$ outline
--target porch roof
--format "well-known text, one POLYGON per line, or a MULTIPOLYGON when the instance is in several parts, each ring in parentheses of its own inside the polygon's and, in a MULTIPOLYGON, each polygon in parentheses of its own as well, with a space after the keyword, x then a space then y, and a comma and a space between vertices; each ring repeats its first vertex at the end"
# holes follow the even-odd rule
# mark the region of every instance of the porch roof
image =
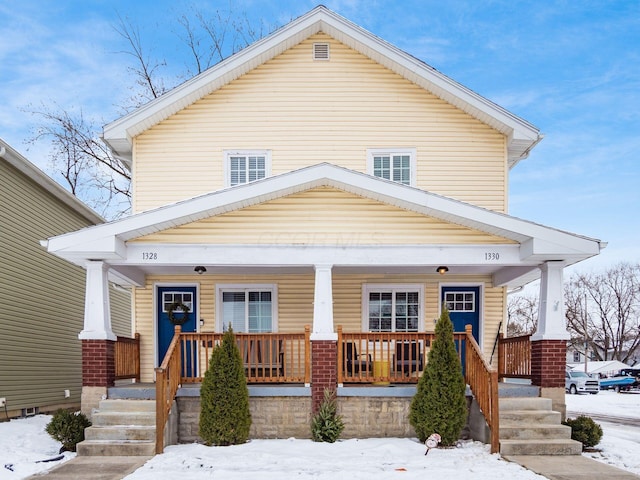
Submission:
POLYGON ((508 161, 510 168, 526 157, 543 136, 535 126, 446 76, 431 66, 399 49, 323 6, 319 6, 272 33, 127 115, 105 126, 103 137, 114 153, 131 166, 133 138, 160 122, 296 45, 312 35, 323 32, 467 113, 507 136, 508 161))
POLYGON ((85 265, 88 260, 104 260, 111 265, 112 273, 127 283, 142 284, 147 273, 193 273, 194 265, 237 271, 273 268, 294 270, 320 264, 331 264, 344 271, 373 271, 419 273, 433 273, 439 264, 466 274, 491 274, 496 285, 519 286, 538 277, 538 265, 546 261, 559 261, 569 265, 598 254, 607 245, 601 241, 544 226, 432 193, 326 163, 313 166, 221 190, 114 221, 51 238, 43 243, 51 253, 80 265, 85 265), (139 243, 127 244, 129 240, 322 186, 327 186, 410 211, 501 237, 516 243, 507 242, 503 245, 339 245, 216 245, 208 244, 152 245, 155 250, 163 252, 162 259, 145 259, 143 254, 151 245, 139 243), (499 253, 499 258, 488 259, 485 254, 489 250, 499 253))

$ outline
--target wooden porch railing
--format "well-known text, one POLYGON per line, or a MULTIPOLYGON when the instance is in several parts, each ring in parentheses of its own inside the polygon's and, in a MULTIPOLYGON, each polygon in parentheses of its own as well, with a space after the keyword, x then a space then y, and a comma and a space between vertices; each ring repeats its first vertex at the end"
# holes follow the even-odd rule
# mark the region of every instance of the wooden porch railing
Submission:
POLYGON ((499 450, 499 410, 498 387, 498 373, 496 369, 491 368, 485 360, 479 347, 472 334, 472 326, 467 324, 466 329, 465 380, 471 389, 490 429, 491 441, 491 453, 497 453, 499 450))
POLYGON ((136 333, 134 338, 118 336, 115 345, 115 380, 128 379, 135 379, 136 383, 140 381, 140 334, 136 333))
POLYGON ((181 367, 180 342, 181 328, 178 324, 175 328, 175 335, 170 344, 161 366, 155 369, 156 375, 156 454, 163 453, 165 428, 173 402, 180 384, 181 376, 181 367))
POLYGON ((510 337, 504 338, 501 333, 498 345, 498 370, 500 379, 507 378, 531 378, 531 344, 530 339, 531 335, 526 335, 515 337, 510 337))
MULTIPOLYGON (((309 384, 311 379, 310 344, 310 327, 306 325, 304 333, 236 333, 235 337, 245 369, 248 383, 302 383, 309 384)), ((202 382, 215 346, 219 345, 223 337, 222 333, 183 333, 180 336, 182 368, 181 383, 197 383, 202 382)))
MULTIPOLYGON (((244 363, 248 383, 302 383, 309 384, 311 380, 311 364, 310 327, 306 325, 304 333, 270 333, 254 334, 236 333, 235 337, 244 363)), ((175 326, 175 333, 161 366, 155 369, 156 373, 156 453, 163 453, 165 426, 173 403, 180 385, 186 383, 197 383, 202 381, 209 364, 209 360, 214 348, 222 342, 223 333, 183 333, 180 326, 175 326)))
MULTIPOLYGON (((338 326, 338 373, 337 378, 339 384, 348 383, 372 383, 376 384, 399 383, 417 383, 427 361, 427 357, 435 334, 427 332, 344 332, 342 326, 338 326)), ((466 333, 454 333, 454 339, 460 360, 464 348, 459 348, 466 341, 466 333)))

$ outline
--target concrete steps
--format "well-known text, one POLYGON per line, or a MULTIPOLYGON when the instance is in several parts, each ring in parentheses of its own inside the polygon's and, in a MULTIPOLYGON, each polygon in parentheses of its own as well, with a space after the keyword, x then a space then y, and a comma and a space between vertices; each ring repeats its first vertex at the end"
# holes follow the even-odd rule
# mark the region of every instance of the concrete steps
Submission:
POLYGON ((500 454, 505 455, 580 455, 582 451, 582 444, 571 439, 571 428, 561 424, 561 416, 559 412, 551 411, 552 403, 550 399, 535 397, 499 398, 500 420, 500 454))
POLYGON ((98 410, 92 414, 92 426, 85 429, 85 440, 77 445, 77 452, 79 456, 153 456, 155 452, 155 400, 107 399, 101 401, 98 410))

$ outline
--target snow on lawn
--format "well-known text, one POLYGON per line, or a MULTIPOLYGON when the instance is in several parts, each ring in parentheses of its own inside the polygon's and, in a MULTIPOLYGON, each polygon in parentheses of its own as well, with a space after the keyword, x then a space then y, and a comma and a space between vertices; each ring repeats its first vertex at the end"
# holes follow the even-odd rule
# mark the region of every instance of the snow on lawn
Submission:
POLYGON ((567 412, 585 413, 595 415, 605 415, 620 416, 632 418, 640 418, 640 391, 636 390, 629 392, 616 393, 612 390, 604 390, 595 395, 585 394, 571 395, 567 393, 566 398, 567 412))
POLYGON ((367 480, 386 479, 463 478, 507 480, 545 479, 517 465, 501 460, 498 455, 489 455, 487 446, 476 442, 463 443, 459 448, 445 449, 433 449, 425 456, 426 447, 415 440, 392 438, 378 439, 352 439, 339 441, 333 444, 296 439, 270 440, 253 440, 246 444, 226 447, 208 447, 201 445, 188 445, 172 446, 165 449, 165 453, 157 456, 125 479, 132 480, 182 479, 187 480, 209 477, 231 480, 251 478, 266 480, 288 478, 294 475, 296 479, 367 480))
POLYGON ((6 480, 22 479, 60 464, 76 456, 75 453, 65 452, 61 460, 49 462, 42 461, 59 457, 60 443, 53 439, 45 432, 45 428, 52 418, 50 415, 38 415, 38 416, 21 419, 17 419, 0 423, 0 480, 6 480))
MULTIPOLYGON (((207 447, 195 444, 166 447, 164 454, 156 456, 135 472, 128 476, 127 480, 159 480, 180 478, 184 480, 213 477, 230 480, 254 477, 264 480, 287 478, 293 475, 297 478, 366 480, 436 478, 455 478, 527 480, 543 478, 515 464, 501 460, 500 455, 490 455, 488 446, 475 442, 464 443, 458 448, 432 450, 425 456, 425 447, 414 439, 385 438, 377 439, 341 440, 334 444, 318 443, 303 439, 253 440, 243 445, 224 447, 207 447)), ((44 430, 52 416, 40 415, 35 417, 0 423, 0 480, 18 480, 53 467, 74 457, 74 453, 65 452, 63 459, 54 462, 38 463, 40 461, 57 457, 60 444, 49 437, 44 430)), ((597 452, 584 454, 640 475, 640 428, 599 421, 605 433, 597 452)), ((604 390, 597 395, 566 395, 568 412, 640 418, 640 392, 620 394, 604 390)))
MULTIPOLYGON (((640 429, 636 426, 630 426, 596 420, 603 429, 603 436, 600 443, 596 446, 597 452, 584 453, 584 455, 594 459, 640 475, 640 429)), ((640 418, 640 392, 636 391, 624 393, 617 393, 607 390, 595 395, 566 395, 566 403, 569 418, 574 418, 580 414, 593 415, 606 415, 618 417, 640 418)))

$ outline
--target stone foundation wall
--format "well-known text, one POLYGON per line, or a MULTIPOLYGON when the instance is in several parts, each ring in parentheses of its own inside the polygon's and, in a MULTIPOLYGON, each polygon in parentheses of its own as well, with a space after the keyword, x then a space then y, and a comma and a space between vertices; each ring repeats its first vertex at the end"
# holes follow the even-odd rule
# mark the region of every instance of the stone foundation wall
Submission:
MULTIPOLYGON (((338 414, 343 416, 345 427, 341 438, 411 437, 415 437, 415 432, 408 419, 411 397, 337 397, 338 414)), ((250 408, 252 419, 250 438, 310 438, 310 431, 312 400, 310 396, 287 397, 283 396, 266 396, 264 397, 250 397, 250 408)), ((201 441, 198 435, 200 407, 200 397, 178 397, 178 443, 191 443, 201 441)))
POLYGON ((415 431, 409 422, 409 409, 412 397, 337 397, 338 414, 342 415, 345 428, 341 438, 370 438, 393 437, 416 437, 415 431))
MULTIPOLYGON (((250 431, 250 438, 259 438, 264 439, 293 437, 298 438, 310 438, 311 406, 311 397, 250 397, 250 410, 252 418, 252 423, 250 431)), ((200 397, 178 397, 178 443, 191 443, 201 441, 199 434, 200 397)))

